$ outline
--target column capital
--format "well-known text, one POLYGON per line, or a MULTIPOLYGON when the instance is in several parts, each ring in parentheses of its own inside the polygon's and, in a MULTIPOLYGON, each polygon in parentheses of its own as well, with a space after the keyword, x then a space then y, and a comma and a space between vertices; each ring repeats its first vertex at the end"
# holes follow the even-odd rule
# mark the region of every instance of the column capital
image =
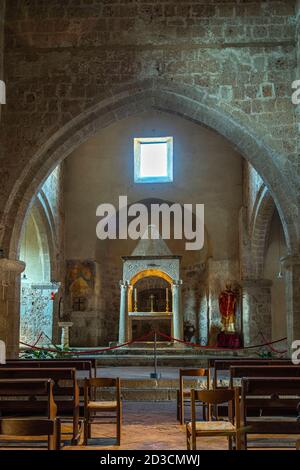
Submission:
POLYGON ((0 258, 0 274, 12 274, 16 277, 22 273, 25 269, 26 265, 23 261, 8 259, 4 258, 0 258))
POLYGON ((125 280, 127 281, 120 280, 119 283, 121 289, 124 288, 124 289, 128 289, 129 285, 130 285, 129 281, 125 280))
POLYGON ((181 287, 183 283, 183 281, 181 280, 173 280, 172 287, 181 287))

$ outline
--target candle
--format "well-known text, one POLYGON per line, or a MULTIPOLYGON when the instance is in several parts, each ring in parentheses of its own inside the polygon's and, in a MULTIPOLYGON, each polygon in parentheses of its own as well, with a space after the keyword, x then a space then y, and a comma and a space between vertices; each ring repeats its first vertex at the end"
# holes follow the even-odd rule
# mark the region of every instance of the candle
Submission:
POLYGON ((166 300, 168 303, 169 295, 169 290, 170 289, 166 288, 166 300))
POLYGON ((134 298, 135 304, 137 301, 137 290, 138 289, 134 288, 134 298))

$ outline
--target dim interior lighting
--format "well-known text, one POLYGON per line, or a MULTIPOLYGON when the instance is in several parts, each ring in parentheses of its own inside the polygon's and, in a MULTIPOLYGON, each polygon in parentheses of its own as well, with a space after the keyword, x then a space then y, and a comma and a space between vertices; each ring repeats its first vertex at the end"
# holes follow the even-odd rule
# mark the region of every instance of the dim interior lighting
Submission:
POLYGON ((2 80, 0 80, 0 104, 6 104, 6 86, 4 81, 2 80))

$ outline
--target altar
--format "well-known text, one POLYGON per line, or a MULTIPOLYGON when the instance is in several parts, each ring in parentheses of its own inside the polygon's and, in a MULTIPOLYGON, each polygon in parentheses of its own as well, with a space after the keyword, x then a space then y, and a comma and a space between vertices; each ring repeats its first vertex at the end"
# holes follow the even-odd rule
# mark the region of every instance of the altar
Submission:
POLYGON ((120 282, 121 293, 120 298, 119 337, 119 345, 145 336, 149 337, 150 329, 149 325, 145 328, 142 324, 152 323, 152 329, 159 330, 163 322, 168 322, 169 326, 167 335, 183 340, 183 318, 181 306, 181 290, 182 282, 180 278, 180 263, 181 257, 172 254, 166 244, 157 233, 153 234, 154 229, 151 225, 148 229, 152 234, 152 238, 141 239, 131 256, 123 256, 123 278, 120 282))

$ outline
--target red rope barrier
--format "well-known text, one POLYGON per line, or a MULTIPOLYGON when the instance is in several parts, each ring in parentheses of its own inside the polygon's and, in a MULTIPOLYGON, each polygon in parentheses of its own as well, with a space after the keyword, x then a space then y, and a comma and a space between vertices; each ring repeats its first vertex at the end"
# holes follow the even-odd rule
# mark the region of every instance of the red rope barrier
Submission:
POLYGON ((70 355, 85 355, 102 353, 108 351, 117 349, 133 344, 137 342, 143 341, 149 337, 152 333, 151 330, 149 333, 142 337, 122 344, 110 347, 95 350, 81 351, 74 350, 66 351, 58 349, 48 348, 37 347, 37 346, 26 343, 20 341, 19 343, 22 345, 34 350, 51 352, 52 353, 56 353, 70 355))
MULTIPOLYGON (((274 344, 274 342, 270 343, 267 343, 266 346, 268 346, 272 352, 280 354, 284 354, 288 351, 286 350, 278 350, 273 347, 272 348, 272 344, 274 344)), ((262 332, 260 332, 261 338, 262 336, 263 341, 266 341, 266 339, 262 332)), ((285 337, 284 339, 286 339, 285 337)))
MULTIPOLYGON (((36 345, 39 341, 43 333, 40 334, 36 342, 32 345, 25 343, 20 341, 20 344, 34 350, 43 351, 68 355, 81 355, 98 354, 128 346, 137 342, 143 341, 153 334, 151 330, 149 333, 142 337, 135 340, 132 340, 122 344, 105 348, 93 350, 83 351, 69 350, 71 351, 65 351, 58 349, 38 347, 36 345)), ((170 336, 158 331, 158 336, 162 337, 170 341, 175 341, 184 344, 188 346, 202 349, 213 350, 226 350, 224 351, 233 350, 233 351, 240 350, 244 350, 265 347, 265 346, 269 347, 272 351, 276 353, 283 354, 287 352, 287 350, 279 351, 271 346, 287 339, 286 337, 280 339, 275 341, 270 342, 266 342, 262 344, 249 346, 240 348, 228 348, 204 346, 196 343, 189 342, 170 336)), ((261 332, 260 333, 263 338, 265 342, 265 338, 261 332)))
MULTIPOLYGON (((159 331, 158 330, 158 335, 167 339, 170 341, 174 341, 185 344, 185 345, 198 348, 204 349, 208 349, 229 350, 242 350, 247 349, 258 348, 266 346, 269 346, 273 344, 281 342, 287 339, 286 337, 280 339, 275 341, 269 342, 263 344, 255 345, 239 348, 233 348, 235 349, 229 348, 215 347, 205 346, 195 343, 187 342, 183 340, 181 340, 165 334, 159 331)), ((283 353, 287 351, 285 351, 280 351, 280 353, 283 353)))

